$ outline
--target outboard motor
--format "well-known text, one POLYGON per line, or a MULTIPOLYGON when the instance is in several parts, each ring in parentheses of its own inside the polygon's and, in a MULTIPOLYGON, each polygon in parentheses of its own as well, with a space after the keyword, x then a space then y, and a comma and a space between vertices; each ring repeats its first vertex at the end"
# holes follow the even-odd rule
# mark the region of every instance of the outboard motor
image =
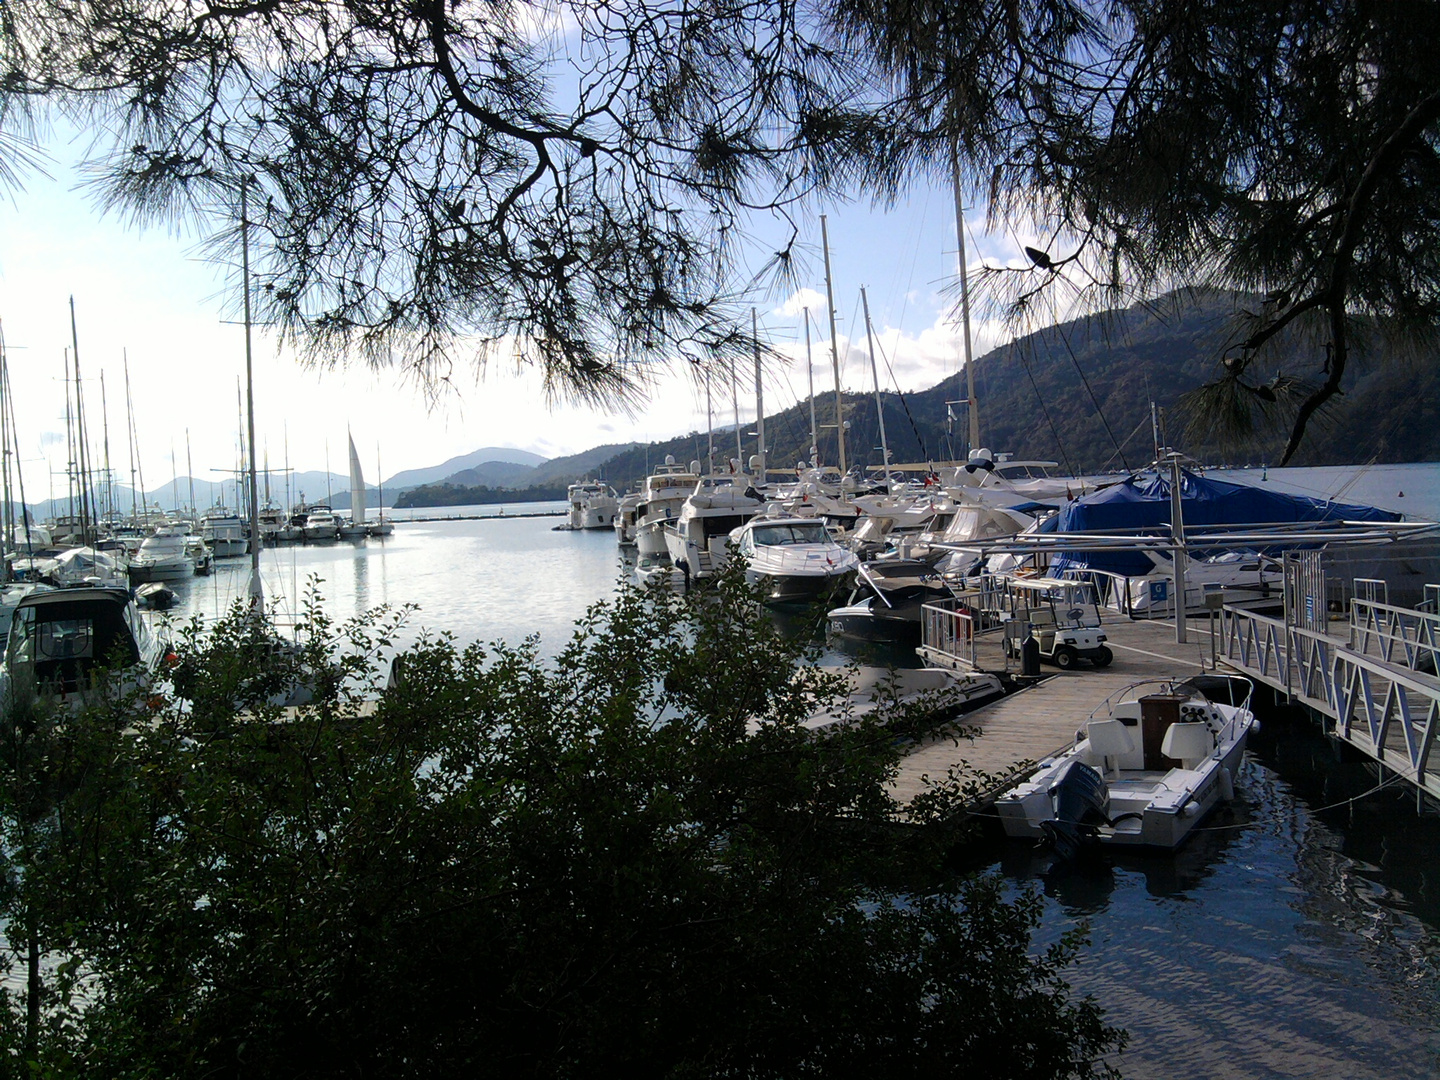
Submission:
POLYGON ((1055 817, 1040 824, 1046 839, 1058 858, 1064 861, 1074 861, 1084 843, 1094 841, 1096 826, 1109 823, 1108 809, 1109 805, 1108 788, 1101 773, 1082 761, 1074 760, 1050 789, 1055 817))

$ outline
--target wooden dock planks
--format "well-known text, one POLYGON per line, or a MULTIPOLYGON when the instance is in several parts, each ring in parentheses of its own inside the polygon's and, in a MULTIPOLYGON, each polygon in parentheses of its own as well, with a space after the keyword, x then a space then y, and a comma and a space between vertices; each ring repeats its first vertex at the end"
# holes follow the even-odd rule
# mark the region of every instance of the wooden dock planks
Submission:
POLYGON ((1182 678, 1198 673, 1210 662, 1209 622, 1203 618, 1191 622, 1187 645, 1174 642, 1174 622, 1126 620, 1105 623, 1104 630, 1116 659, 1108 669, 1097 670, 1084 663, 1067 673, 1048 665, 1041 666, 1044 680, 965 716, 963 724, 980 732, 973 740, 946 731, 917 744, 906 754, 891 790, 902 805, 925 790, 927 777, 938 781, 962 764, 996 779, 996 790, 1023 767, 1072 743, 1078 727, 1107 696, 1133 683, 1149 679, 1182 678))

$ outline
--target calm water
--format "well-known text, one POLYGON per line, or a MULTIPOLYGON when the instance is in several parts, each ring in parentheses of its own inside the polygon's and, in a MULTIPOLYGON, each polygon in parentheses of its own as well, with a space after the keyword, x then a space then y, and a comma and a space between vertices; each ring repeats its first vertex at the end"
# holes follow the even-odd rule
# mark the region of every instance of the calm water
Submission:
MULTIPOLYGON (((997 867, 1016 884, 1040 887, 1046 898, 1045 941, 1084 921, 1093 937, 1070 981, 1097 997, 1113 1022, 1130 1031, 1130 1049, 1115 1062, 1128 1077, 1440 1077, 1440 817, 1416 814, 1413 797, 1398 789, 1367 794, 1376 782, 1362 765, 1337 763, 1328 743, 1305 724, 1283 715, 1267 719, 1237 783, 1238 803, 1176 857, 1122 858, 1060 874, 1024 847, 993 840, 967 853, 969 867, 997 867)), ((307 577, 318 574, 331 611, 343 617, 382 603, 419 603, 409 631, 450 630, 462 641, 541 637, 542 653, 553 657, 588 604, 612 594, 622 563, 612 532, 554 532, 559 517, 519 518, 512 515, 540 507, 507 507, 505 519, 398 522, 393 538, 349 544, 283 548, 263 554, 267 596, 290 607, 307 577)), ((1401 466, 1359 481, 1339 496, 1309 470, 1292 470, 1289 486, 1336 497, 1440 515, 1440 466, 1401 466)), ((246 590, 249 562, 231 559, 211 578, 190 583, 182 610, 213 614, 246 590)), ((448 514, 496 514, 488 508, 445 508, 448 514)), ((1271 469, 1267 483, 1287 477, 1271 469)))

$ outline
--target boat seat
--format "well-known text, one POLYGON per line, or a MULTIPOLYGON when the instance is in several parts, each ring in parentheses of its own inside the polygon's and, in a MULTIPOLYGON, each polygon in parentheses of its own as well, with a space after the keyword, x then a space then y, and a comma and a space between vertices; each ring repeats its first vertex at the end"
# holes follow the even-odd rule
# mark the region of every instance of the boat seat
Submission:
POLYGON ((1179 760, 1184 769, 1194 769, 1215 750, 1215 736, 1207 724, 1200 722, 1178 722, 1170 725, 1165 734, 1161 746, 1161 752, 1164 756, 1179 760))
POLYGON ((1102 772, 1108 775, 1117 774, 1120 768, 1120 759, 1131 754, 1136 748, 1128 727, 1119 720, 1090 720, 1086 728, 1091 753, 1102 767, 1102 772))

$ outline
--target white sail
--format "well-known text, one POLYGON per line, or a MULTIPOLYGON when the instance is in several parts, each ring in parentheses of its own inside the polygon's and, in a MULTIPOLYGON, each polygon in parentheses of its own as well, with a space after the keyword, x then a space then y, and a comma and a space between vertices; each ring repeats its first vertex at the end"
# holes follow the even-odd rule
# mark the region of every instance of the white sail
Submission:
POLYGON ((366 495, 364 481, 360 463, 352 437, 348 437, 349 441, 351 496, 351 520, 356 523, 363 523, 366 518, 366 495))

